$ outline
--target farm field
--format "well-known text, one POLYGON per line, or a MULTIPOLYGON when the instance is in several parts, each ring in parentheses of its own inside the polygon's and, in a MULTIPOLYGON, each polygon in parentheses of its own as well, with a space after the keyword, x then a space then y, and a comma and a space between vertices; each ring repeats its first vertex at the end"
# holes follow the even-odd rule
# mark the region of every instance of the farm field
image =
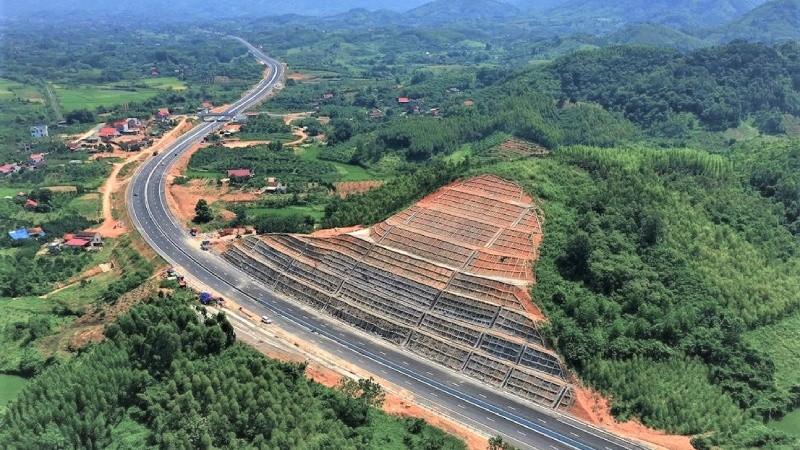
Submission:
POLYGON ((323 161, 334 166, 341 177, 341 181, 357 181, 384 180, 390 177, 384 175, 373 174, 361 166, 323 160, 319 158, 320 153, 322 148, 318 146, 310 146, 296 150, 296 154, 302 159, 310 161, 323 161))
POLYGON ((135 84, 143 84, 149 87, 157 89, 170 89, 178 91, 182 91, 188 89, 188 85, 177 77, 160 77, 156 78, 146 78, 135 84))
POLYGON ((69 111, 84 108, 92 110, 101 106, 108 107, 128 102, 143 101, 155 96, 157 92, 155 89, 148 89, 124 90, 111 87, 95 86, 66 87, 62 86, 56 86, 55 90, 65 111, 69 111))
POLYGON ((12 100, 15 96, 24 99, 34 102, 41 103, 45 102, 42 95, 36 87, 30 85, 26 85, 12 80, 4 79, 0 78, 0 100, 12 100))

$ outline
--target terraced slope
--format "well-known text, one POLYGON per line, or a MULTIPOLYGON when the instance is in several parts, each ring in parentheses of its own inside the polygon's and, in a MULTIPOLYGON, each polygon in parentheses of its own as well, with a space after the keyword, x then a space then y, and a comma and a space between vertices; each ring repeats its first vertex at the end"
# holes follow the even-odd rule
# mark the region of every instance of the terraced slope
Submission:
POLYGON ((481 176, 460 181, 444 187, 413 206, 367 230, 330 237, 279 234, 248 238, 231 246, 225 253, 226 259, 280 292, 438 363, 548 407, 568 410, 573 404, 573 390, 561 360, 545 343, 536 326, 544 318, 528 294, 542 233, 540 212, 519 186, 493 176, 481 176))

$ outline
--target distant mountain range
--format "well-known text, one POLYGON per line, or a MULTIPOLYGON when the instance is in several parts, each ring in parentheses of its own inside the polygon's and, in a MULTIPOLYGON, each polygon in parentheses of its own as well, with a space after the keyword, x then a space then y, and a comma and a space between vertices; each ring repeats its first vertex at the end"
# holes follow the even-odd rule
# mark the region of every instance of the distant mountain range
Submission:
POLYGON ((494 31, 523 38, 554 36, 596 36, 609 43, 654 45, 686 50, 737 39, 756 40, 769 43, 787 40, 800 40, 800 0, 647 0, 502 0, 345 0, 341 1, 299 0, 284 2, 257 0, 239 0, 231 2, 199 2, 195 0, 133 0, 115 3, 111 8, 106 0, 43 0, 35 2, 4 2, 0 14, 5 17, 30 18, 45 21, 75 17, 117 20, 190 21, 205 22, 246 17, 253 18, 271 16, 263 21, 270 26, 308 24, 307 16, 317 16, 315 24, 326 28, 399 26, 438 27, 447 24, 486 24, 485 31, 490 34, 494 31))
POLYGON ((708 32, 704 37, 709 41, 714 43, 727 42, 736 39, 744 39, 769 43, 792 40, 800 42, 800 0, 772 0, 748 12, 740 18, 708 32))

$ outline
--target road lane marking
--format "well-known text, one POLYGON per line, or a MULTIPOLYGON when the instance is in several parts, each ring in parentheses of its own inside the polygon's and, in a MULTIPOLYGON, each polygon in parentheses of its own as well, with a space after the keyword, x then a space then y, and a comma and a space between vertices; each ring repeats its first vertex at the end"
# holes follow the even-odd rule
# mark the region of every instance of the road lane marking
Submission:
POLYGON ((492 422, 495 422, 495 420, 488 416, 486 416, 486 419, 492 422))
POLYGON ((527 436, 526 433, 523 432, 519 430, 517 430, 517 433, 523 436, 527 436))

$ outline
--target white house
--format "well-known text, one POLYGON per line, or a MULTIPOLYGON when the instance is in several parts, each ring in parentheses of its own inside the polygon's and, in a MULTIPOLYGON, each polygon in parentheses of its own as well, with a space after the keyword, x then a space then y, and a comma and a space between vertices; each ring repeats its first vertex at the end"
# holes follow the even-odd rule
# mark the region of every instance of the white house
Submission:
POLYGON ((50 136, 49 135, 48 125, 36 125, 30 127, 30 133, 32 138, 38 138, 50 136))

